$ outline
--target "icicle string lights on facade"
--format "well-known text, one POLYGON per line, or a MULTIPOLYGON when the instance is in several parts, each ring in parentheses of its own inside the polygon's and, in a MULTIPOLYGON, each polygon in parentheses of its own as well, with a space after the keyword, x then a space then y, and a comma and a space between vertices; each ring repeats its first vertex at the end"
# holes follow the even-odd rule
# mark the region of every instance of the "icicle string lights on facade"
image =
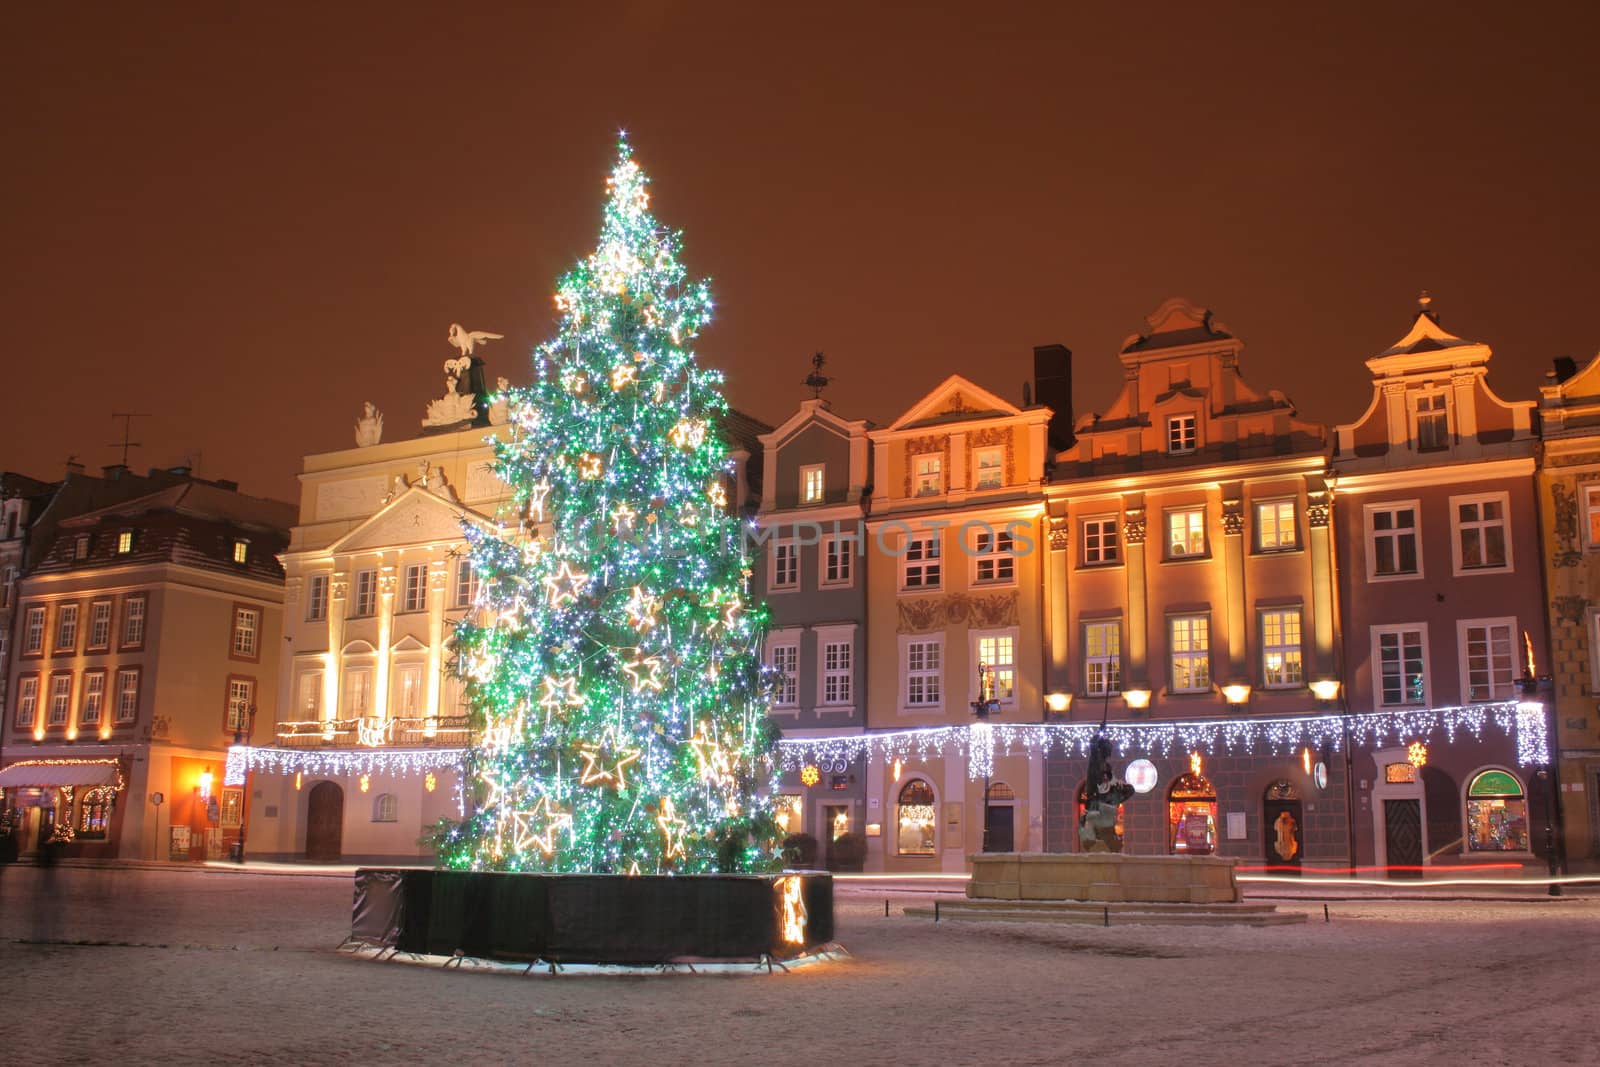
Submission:
MULTIPOLYGON (((1353 745, 1372 747, 1387 742, 1401 744, 1441 737, 1449 743, 1465 732, 1478 740, 1489 725, 1516 739, 1520 764, 1527 766, 1548 762, 1548 743, 1542 705, 1509 703, 1282 718, 1123 722, 1107 724, 1106 732, 1120 758, 1181 755, 1189 752, 1290 755, 1302 748, 1342 750, 1347 729, 1353 745)), ((861 757, 884 763, 966 754, 970 778, 979 779, 992 773, 994 755, 1028 754, 1087 757, 1098 724, 1086 723, 1015 724, 988 723, 831 737, 784 740, 779 746, 781 766, 787 770, 861 757)))
POLYGON ((228 750, 224 774, 224 786, 243 786, 248 772, 290 775, 301 773, 311 776, 345 776, 364 773, 395 777, 425 774, 429 771, 444 769, 460 771, 465 750, 458 748, 327 750, 234 746, 228 750))

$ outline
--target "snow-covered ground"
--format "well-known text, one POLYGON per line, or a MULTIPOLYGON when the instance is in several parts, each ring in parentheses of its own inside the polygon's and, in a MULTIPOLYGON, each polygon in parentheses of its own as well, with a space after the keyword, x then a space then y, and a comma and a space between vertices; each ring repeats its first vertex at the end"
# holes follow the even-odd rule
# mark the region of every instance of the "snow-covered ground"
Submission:
POLYGON ((1264 929, 939 923, 904 918, 899 907, 927 897, 891 890, 893 916, 883 917, 884 890, 854 885, 841 890, 839 939, 854 955, 849 961, 767 976, 523 977, 355 961, 333 950, 348 931, 352 887, 346 878, 198 872, 0 867, 0 978, 8 994, 0 1022, 0 1063, 323 1063, 852 1064, 1329 1064, 1353 1062, 1483 1064, 1596 1062, 1600 1013, 1592 980, 1600 970, 1600 900, 1593 896, 1519 901, 1337 901, 1328 924, 1315 900, 1287 904, 1313 913, 1307 924, 1264 929))

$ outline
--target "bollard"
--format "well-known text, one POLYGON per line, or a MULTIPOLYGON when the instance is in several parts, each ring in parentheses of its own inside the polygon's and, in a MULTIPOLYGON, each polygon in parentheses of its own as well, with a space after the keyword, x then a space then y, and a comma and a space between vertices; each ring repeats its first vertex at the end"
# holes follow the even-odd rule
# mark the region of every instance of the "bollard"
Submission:
POLYGON ((1108 906, 1103 909, 1104 914, 1103 919, 1103 924, 1105 927, 1109 927, 1109 908, 1108 906))
POLYGON ((884 913, 884 917, 890 917, 890 902, 888 898, 885 899, 884 913))
POLYGON ((939 913, 940 903, 937 897, 934 902, 934 921, 935 923, 939 922, 939 913))
POLYGON ((1326 902, 1324 905, 1324 914, 1325 924, 1331 921, 1329 913, 1329 906, 1326 902))

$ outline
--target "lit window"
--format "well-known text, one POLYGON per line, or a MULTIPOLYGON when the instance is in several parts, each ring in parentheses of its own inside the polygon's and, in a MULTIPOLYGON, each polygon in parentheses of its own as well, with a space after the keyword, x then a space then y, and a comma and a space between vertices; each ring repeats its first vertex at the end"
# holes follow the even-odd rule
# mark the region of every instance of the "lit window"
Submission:
POLYGON ((102 718, 105 693, 106 676, 104 671, 85 672, 80 715, 80 724, 87 727, 98 726, 102 718))
POLYGON ((147 602, 145 596, 134 596, 126 599, 124 603, 124 622, 121 643, 122 648, 135 648, 142 645, 144 640, 147 602))
POLYGON ((112 603, 108 601, 96 601, 91 606, 91 615, 87 646, 87 650, 108 649, 112 617, 112 603))
POLYGON ((914 495, 919 497, 939 494, 943 492, 942 466, 942 454, 925 454, 914 457, 914 495))
POLYGON ((1446 395, 1442 392, 1418 394, 1415 403, 1416 437, 1418 451, 1438 451, 1449 448, 1449 428, 1446 395))
POLYGON ((1367 532, 1371 573, 1375 577, 1415 576, 1419 574, 1417 507, 1413 504, 1368 507, 1367 512, 1367 532))
POLYGON ((901 561, 901 587, 905 590, 923 590, 940 588, 941 581, 940 545, 938 532, 908 538, 901 561))
POLYGON ((298 710, 301 720, 305 722, 316 722, 321 720, 322 695, 324 674, 320 671, 307 671, 300 675, 298 710))
POLYGON ((472 565, 471 556, 464 556, 457 562, 455 585, 454 607, 460 609, 469 607, 476 601, 479 590, 480 580, 472 565))
POLYGON ((25 615, 24 644, 22 650, 24 654, 37 654, 42 652, 43 648, 46 617, 46 609, 42 606, 28 607, 25 615))
POLYGON ((1168 559, 1174 559, 1206 555, 1205 510, 1196 508, 1167 512, 1168 542, 1168 559))
POLYGON ((137 720, 139 703, 139 671, 133 668, 118 670, 117 683, 117 696, 116 721, 120 724, 132 723, 137 720))
POLYGON ((10 607, 17 574, 17 568, 13 566, 7 566, 3 572, 3 584, 0 584, 0 607, 10 607))
POLYGON ((1167 451, 1171 454, 1184 454, 1194 452, 1197 446, 1197 417, 1193 414, 1186 414, 1167 418, 1167 451))
POLYGON ((234 625, 231 645, 234 656, 253 657, 257 655, 258 646, 260 615, 259 609, 246 607, 235 608, 234 625))
POLYGON ((1483 702, 1515 699, 1516 693, 1516 630, 1515 619, 1463 620, 1458 623, 1463 669, 1463 699, 1467 702, 1483 702))
POLYGON ((102 840, 106 839, 117 791, 114 787, 107 786, 90 790, 84 795, 80 805, 80 819, 77 835, 78 839, 91 840, 102 840))
POLYGON ((404 578, 403 612, 419 612, 426 609, 427 574, 425 564, 412 564, 405 567, 404 578))
POLYGON ((1005 531, 981 530, 977 533, 974 549, 976 571, 975 580, 979 583, 998 583, 1009 582, 1014 579, 1014 539, 1012 533, 1005 531))
POLYGON ((771 646, 771 665, 776 677, 775 681, 774 702, 777 707, 793 707, 798 705, 798 646, 793 644, 782 644, 771 646))
POLYGON ((1474 778, 1467 788, 1467 846, 1470 851, 1530 851, 1525 790, 1515 776, 1504 770, 1487 770, 1474 778))
POLYGON ((794 589, 798 587, 799 579, 799 545, 793 541, 779 541, 773 543, 771 581, 768 588, 775 590, 794 589))
POLYGON ((381 794, 374 799, 374 807, 373 822, 379 822, 390 823, 398 821, 398 797, 392 794, 381 794))
POLYGON ((77 604, 64 604, 58 610, 55 652, 72 652, 76 650, 78 626, 79 608, 77 604))
POLYGON ((1000 488, 1003 484, 1003 450, 999 448, 982 448, 975 451, 975 474, 974 489, 987 489, 1000 488))
POLYGON ((1297 548, 1298 542, 1294 500, 1278 500, 1255 504, 1255 519, 1256 546, 1259 551, 1274 551, 1297 548))
POLYGON ((1588 546, 1592 548, 1600 548, 1600 486, 1590 486, 1585 489, 1585 505, 1586 525, 1588 532, 1588 546))
POLYGON ((1504 569, 1509 566, 1510 558, 1506 519, 1508 494, 1497 494, 1478 498, 1451 498, 1451 512, 1456 533, 1455 542, 1458 570, 1489 570, 1504 569))
POLYGON ((1298 608, 1269 610, 1261 613, 1262 677, 1264 685, 1270 688, 1299 687, 1303 682, 1303 669, 1301 639, 1301 612, 1298 608))
POLYGON ((935 838, 937 823, 935 796, 930 785, 922 779, 911 779, 900 790, 897 806, 897 852, 901 855, 936 855, 935 838))
POLYGON ((1010 635, 983 635, 976 639, 976 655, 978 663, 989 668, 989 675, 994 699, 1011 702, 1015 696, 1016 669, 1015 656, 1015 638, 1010 635))
POLYGON ((17 694, 16 725, 20 728, 32 727, 35 718, 38 698, 38 676, 20 677, 17 694))
POLYGON ((821 585, 849 585, 852 580, 853 555, 856 539, 851 535, 838 535, 827 537, 823 543, 824 561, 824 573, 821 585))
POLYGON ((377 592, 377 574, 375 569, 367 569, 356 572, 354 615, 358 617, 368 617, 376 614, 377 592))
POLYGON ((1172 852, 1178 854, 1208 854, 1214 851, 1217 838, 1216 821, 1218 804, 1214 787, 1202 774, 1187 772, 1175 779, 1169 791, 1168 802, 1169 837, 1172 852))
POLYGON ((249 710, 254 703, 255 683, 253 679, 233 678, 228 681, 228 697, 224 728, 229 733, 243 731, 248 728, 249 710))
POLYGON ((1187 693, 1210 691, 1211 683, 1209 669, 1209 617, 1204 615, 1176 616, 1169 620, 1171 678, 1173 691, 1187 693))
POLYGON ((71 674, 59 674, 51 676, 47 724, 51 726, 65 725, 69 719, 72 682, 71 674))
POLYGON ((1120 553, 1117 528, 1117 519, 1113 517, 1098 517, 1084 520, 1082 538, 1083 564, 1087 566, 1115 563, 1120 559, 1120 553))
POLYGON ((830 705, 849 705, 852 699, 852 679, 853 646, 851 641, 828 641, 823 646, 823 684, 822 703, 830 705))
POLYGON ((905 642, 905 703, 907 707, 926 708, 939 706, 942 699, 942 638, 913 640, 905 642))
POLYGON ((825 493, 825 465, 821 464, 802 466, 800 474, 801 483, 800 488, 800 498, 802 503, 807 504, 819 503, 823 502, 825 493))
POLYGON ((1092 696, 1104 696, 1120 692, 1120 623, 1115 621, 1085 623, 1084 633, 1085 693, 1092 696))
POLYGON ((123 555, 131 553, 133 546, 133 541, 134 535, 132 530, 121 530, 118 535, 116 550, 118 555, 123 555))
POLYGON ((91 542, 90 534, 80 534, 75 538, 74 553, 74 560, 81 561, 87 559, 89 555, 91 542))
POLYGON ((329 578, 327 575, 313 575, 307 581, 307 613, 306 617, 308 621, 321 621, 327 618, 329 578))
POLYGON ((1419 628, 1381 628, 1376 630, 1374 639, 1377 649, 1379 703, 1384 706, 1422 705, 1426 703, 1424 632, 1419 628))
POLYGON ((248 561, 248 554, 249 544, 248 540, 242 539, 235 539, 233 543, 232 556, 233 562, 240 565, 245 565, 248 561))
POLYGON ((421 664, 402 664, 395 667, 389 700, 395 717, 410 719, 420 719, 423 706, 423 668, 421 664))
POLYGON ((368 716, 371 711, 372 673, 370 668, 346 670, 343 709, 345 718, 362 718, 368 716))

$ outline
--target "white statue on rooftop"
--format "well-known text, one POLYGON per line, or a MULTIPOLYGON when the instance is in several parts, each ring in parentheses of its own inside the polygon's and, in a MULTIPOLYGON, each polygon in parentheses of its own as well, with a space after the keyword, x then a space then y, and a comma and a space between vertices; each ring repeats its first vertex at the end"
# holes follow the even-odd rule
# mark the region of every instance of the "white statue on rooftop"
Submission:
POLYGON ((509 380, 501 375, 497 380, 495 399, 489 408, 488 417, 490 424, 496 426, 505 424, 509 418, 509 380))
POLYGON ((429 403, 425 418, 421 421, 424 427, 450 426, 461 422, 470 421, 476 417, 475 393, 461 391, 461 379, 469 373, 472 365, 472 356, 464 355, 458 358, 445 361, 443 366, 446 376, 446 391, 443 397, 429 403))
POLYGON ((372 402, 365 402, 363 413, 355 425, 355 439, 358 447, 370 447, 380 443, 383 427, 383 415, 372 402))
POLYGON ((493 340, 502 339, 503 335, 486 331, 470 331, 466 330, 458 324, 452 323, 449 329, 448 341, 459 350, 464 357, 471 356, 477 344, 493 340))

